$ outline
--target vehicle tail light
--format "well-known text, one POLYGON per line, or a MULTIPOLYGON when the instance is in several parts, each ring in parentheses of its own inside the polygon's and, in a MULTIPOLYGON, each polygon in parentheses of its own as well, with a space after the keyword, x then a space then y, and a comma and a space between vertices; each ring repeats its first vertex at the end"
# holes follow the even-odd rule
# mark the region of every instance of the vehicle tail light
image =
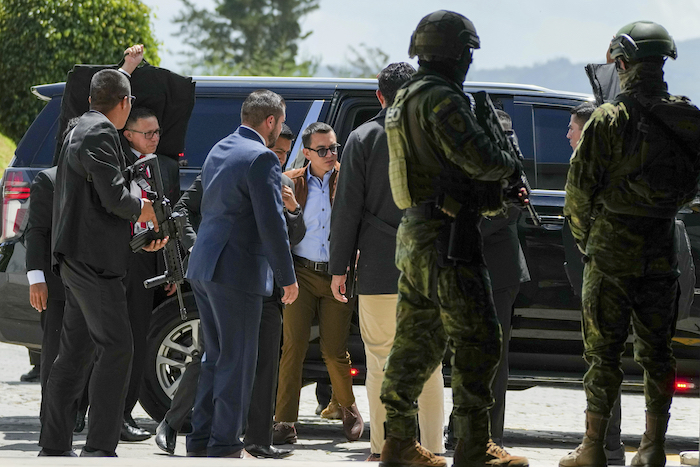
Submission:
POLYGON ((3 178, 2 189, 2 231, 0 237, 0 243, 21 236, 26 225, 28 209, 29 205, 28 201, 30 193, 30 183, 25 178, 22 172, 7 169, 3 178))
POLYGON ((680 392, 683 392, 690 391, 697 388, 697 385, 693 383, 688 381, 676 380, 675 385, 676 390, 680 392))
POLYGON ((351 368, 350 371, 351 377, 354 377, 358 375, 360 371, 355 368, 351 368))

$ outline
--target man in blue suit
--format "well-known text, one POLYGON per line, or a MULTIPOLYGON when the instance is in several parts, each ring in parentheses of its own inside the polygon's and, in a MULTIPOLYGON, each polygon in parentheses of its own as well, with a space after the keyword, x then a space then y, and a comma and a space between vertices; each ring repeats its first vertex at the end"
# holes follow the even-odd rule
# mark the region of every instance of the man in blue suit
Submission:
POLYGON ((284 290, 282 302, 289 305, 297 298, 298 291, 283 212, 281 192, 281 171, 278 158, 267 146, 273 144, 279 135, 285 118, 286 105, 282 97, 268 90, 259 90, 250 94, 243 104, 241 112, 241 126, 232 134, 222 140, 210 151, 202 170, 202 219, 190 259, 187 274, 195 294, 206 346, 192 419, 193 431, 187 438, 187 456, 232 457, 248 457, 240 438, 248 410, 256 365, 259 329, 262 310, 262 297, 272 295, 273 277, 284 290))

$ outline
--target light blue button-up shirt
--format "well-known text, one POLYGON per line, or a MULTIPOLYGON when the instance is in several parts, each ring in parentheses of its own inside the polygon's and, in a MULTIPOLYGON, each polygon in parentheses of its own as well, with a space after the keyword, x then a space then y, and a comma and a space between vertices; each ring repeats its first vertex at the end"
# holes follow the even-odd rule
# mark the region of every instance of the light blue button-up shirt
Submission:
POLYGON ((317 262, 329 262, 329 241, 331 212, 330 193, 330 179, 335 168, 325 173, 322 180, 311 174, 310 167, 306 173, 306 178, 308 191, 307 198, 303 213, 304 221, 306 228, 306 234, 300 243, 293 247, 293 254, 317 262))

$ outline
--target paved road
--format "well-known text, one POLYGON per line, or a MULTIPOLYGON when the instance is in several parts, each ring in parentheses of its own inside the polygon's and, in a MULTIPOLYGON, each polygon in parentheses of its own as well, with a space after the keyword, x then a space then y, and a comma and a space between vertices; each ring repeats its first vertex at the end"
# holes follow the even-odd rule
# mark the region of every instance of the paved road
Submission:
MULTIPOLYGON (((507 398, 506 427, 506 442, 510 452, 527 456, 532 466, 556 466, 559 458, 574 448, 580 441, 584 426, 584 397, 583 390, 537 387, 521 391, 509 391, 507 398)), ((0 465, 88 465, 84 459, 40 459, 36 457, 38 450, 40 388, 38 384, 19 383, 19 376, 29 369, 26 349, 18 346, 0 344, 0 465)), ((316 406, 313 385, 303 389, 298 428, 299 442, 294 446, 296 454, 283 461, 235 461, 238 466, 323 466, 330 462, 363 461, 369 453, 368 422, 362 440, 351 443, 344 439, 340 422, 324 420, 313 414, 316 406)), ((208 466, 222 464, 214 459, 199 459, 185 458, 184 436, 178 438, 176 457, 168 457, 156 447, 153 439, 136 443, 121 443, 117 450, 120 459, 91 460, 89 465, 132 466, 208 466)), ((669 465, 680 465, 678 452, 698 449, 698 434, 700 430, 700 398, 677 397, 674 401, 667 442, 669 465)), ((623 441, 627 447, 627 459, 629 463, 644 430, 644 398, 638 394, 624 394, 622 402, 623 410, 623 441)), ((156 425, 138 405, 133 414, 143 427, 154 433, 156 425)), ((368 408, 364 386, 355 386, 357 402, 364 418, 368 420, 368 408)), ((81 434, 74 437, 74 447, 79 450, 85 442, 85 435, 81 434)), ((450 389, 445 391, 447 410, 451 408, 450 389)))

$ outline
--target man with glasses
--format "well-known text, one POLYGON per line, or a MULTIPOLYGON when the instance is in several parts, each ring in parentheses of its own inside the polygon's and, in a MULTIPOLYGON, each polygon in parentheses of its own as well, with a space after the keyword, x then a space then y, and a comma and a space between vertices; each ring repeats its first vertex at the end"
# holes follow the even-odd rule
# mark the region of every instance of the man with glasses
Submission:
POLYGON ((339 146, 333 129, 325 123, 314 122, 302 132, 303 154, 309 162, 306 166, 286 173, 294 183, 295 196, 302 209, 307 232, 301 242, 292 248, 296 273, 299 284, 299 296, 296 302, 286 307, 283 313, 283 343, 278 385, 273 440, 275 444, 294 443, 297 437, 294 424, 298 416, 300 390, 302 385, 302 368, 308 345, 312 319, 318 314, 321 352, 327 367, 334 393, 341 407, 344 432, 348 440, 355 441, 362 435, 364 424, 353 396, 350 360, 347 350, 347 341, 352 313, 352 306, 335 300, 330 289, 331 277, 328 272, 330 219, 332 202, 335 192, 339 166, 338 160, 339 146))
MULTIPOLYGON (((131 194, 123 174, 128 162, 120 143, 118 130, 123 128, 131 110, 131 86, 126 75, 115 70, 102 70, 93 76, 90 86, 90 110, 81 117, 77 125, 67 136, 59 157, 54 201, 52 234, 53 268, 57 269, 66 287, 66 303, 59 351, 49 376, 42 415, 42 428, 39 443, 42 448, 40 456, 75 456, 72 446, 72 431, 76 420, 77 402, 84 389, 90 366, 94 363, 89 390, 90 420, 87 438, 81 456, 116 456, 115 450, 119 439, 132 356, 132 340, 123 281, 126 271, 131 233, 129 222, 152 222, 157 230, 157 220, 150 201, 131 194)), ((151 251, 161 248, 168 239, 151 243, 147 248, 151 251)))
MULTIPOLYGON (((149 432, 139 427, 130 414, 138 400, 146 360, 147 340, 153 306, 155 289, 143 287, 144 280, 158 276, 158 255, 154 253, 130 252, 128 256, 127 274, 124 279, 129 317, 133 338, 133 356, 131 372, 124 410, 124 418, 120 435, 120 441, 143 441, 151 436, 149 432)), ((158 119, 152 111, 145 107, 133 107, 122 133, 130 148, 125 151, 129 165, 150 154, 155 154, 160 141, 161 131, 158 119)), ((180 196, 179 181, 179 167, 176 160, 168 156, 158 155, 158 160, 166 197, 174 204, 180 196)), ((130 192, 136 196, 145 196, 135 182, 131 182, 130 192)), ((134 235, 147 228, 146 224, 134 223, 132 227, 134 235)), ((168 294, 174 293, 173 287, 168 294)))

